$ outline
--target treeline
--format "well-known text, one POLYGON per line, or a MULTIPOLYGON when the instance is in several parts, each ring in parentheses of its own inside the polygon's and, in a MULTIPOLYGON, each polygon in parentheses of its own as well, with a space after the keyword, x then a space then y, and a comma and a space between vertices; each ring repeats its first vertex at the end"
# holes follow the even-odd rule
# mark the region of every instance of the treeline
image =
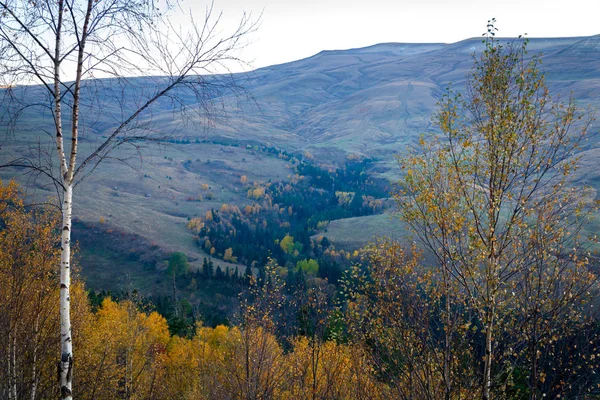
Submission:
POLYGON ((205 258, 201 268, 190 272, 187 256, 181 252, 174 252, 168 262, 167 274, 171 281, 171 295, 160 295, 154 294, 145 300, 152 309, 158 312, 166 318, 170 333, 174 335, 189 336, 194 333, 196 324, 201 321, 205 326, 214 327, 220 324, 230 324, 232 313, 238 308, 237 295, 246 288, 250 282, 252 271, 248 266, 245 271, 241 271, 236 268, 222 267, 205 258))

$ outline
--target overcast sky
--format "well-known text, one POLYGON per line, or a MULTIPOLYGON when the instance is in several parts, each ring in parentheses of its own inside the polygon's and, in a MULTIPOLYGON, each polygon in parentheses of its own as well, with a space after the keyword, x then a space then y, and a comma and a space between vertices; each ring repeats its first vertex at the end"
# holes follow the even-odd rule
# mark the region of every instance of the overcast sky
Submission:
MULTIPOLYGON (((496 17, 499 36, 517 36, 526 32, 531 37, 586 36, 600 34, 600 24, 598 18, 599 0, 486 0, 300 0, 215 0, 215 9, 223 10, 223 30, 231 29, 245 10, 257 18, 262 12, 261 25, 242 55, 245 60, 251 61, 254 68, 292 61, 313 55, 322 50, 356 48, 384 42, 436 42, 451 43, 471 37, 479 36, 484 32, 488 18, 496 17)), ((192 9, 194 14, 202 15, 206 3, 198 0, 182 0, 183 9, 192 9)))

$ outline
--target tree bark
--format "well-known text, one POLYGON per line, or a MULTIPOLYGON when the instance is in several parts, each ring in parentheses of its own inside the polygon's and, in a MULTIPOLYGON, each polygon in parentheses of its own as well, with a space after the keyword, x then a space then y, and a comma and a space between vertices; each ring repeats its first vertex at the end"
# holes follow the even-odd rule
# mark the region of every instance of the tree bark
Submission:
POLYGON ((492 355, 493 328, 494 320, 494 312, 493 308, 490 308, 487 313, 486 317, 485 340, 485 347, 484 370, 484 384, 482 398, 484 400, 490 400, 491 384, 492 355))
POLYGON ((64 193, 64 199, 62 209, 63 215, 61 243, 60 289, 60 320, 61 342, 61 358, 59 362, 59 371, 61 399, 68 400, 72 399, 73 356, 72 351, 71 323, 70 318, 70 251, 71 229, 72 205, 72 184, 66 183, 64 193))

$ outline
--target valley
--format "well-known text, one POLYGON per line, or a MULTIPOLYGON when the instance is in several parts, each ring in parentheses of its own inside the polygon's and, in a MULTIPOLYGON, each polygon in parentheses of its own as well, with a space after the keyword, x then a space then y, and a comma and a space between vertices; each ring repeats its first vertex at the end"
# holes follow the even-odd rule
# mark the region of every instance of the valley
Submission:
MULTIPOLYGON (((74 206, 77 222, 73 237, 80 242, 81 271, 91 289, 121 291, 135 288, 147 292, 168 293, 168 289, 154 287, 166 269, 169 254, 179 251, 188 255, 191 270, 200 270, 204 257, 226 268, 242 272, 247 266, 219 258, 200 247, 187 227, 189 221, 228 204, 243 208, 254 203, 247 193, 249 186, 264 186, 270 183, 289 183, 297 172, 290 158, 329 170, 343 166, 348 160, 368 158, 372 160, 365 172, 370 179, 385 181, 388 193, 402 174, 394 157, 418 142, 422 134, 436 134, 431 118, 448 84, 461 93, 465 88, 465 77, 472 66, 473 55, 484 49, 480 39, 470 39, 452 44, 380 44, 365 48, 322 52, 306 59, 235 75, 235 80, 245 90, 242 96, 214 97, 214 114, 180 115, 165 100, 143 116, 134 129, 147 129, 164 139, 154 143, 118 147, 79 187, 74 206), (111 239, 126 241, 119 246, 102 245, 111 239)), ((574 38, 530 39, 529 53, 541 52, 550 89, 566 98, 571 97, 583 108, 600 106, 600 36, 574 38)), ((378 235, 396 239, 407 237, 406 229, 392 214, 396 205, 383 194, 384 208, 372 216, 357 216, 334 220, 312 236, 325 235, 336 248, 351 251, 366 244, 378 235)), ((80 145, 82 153, 88 152, 102 140, 105 131, 119 121, 119 115, 136 105, 136 92, 150 91, 159 78, 135 78, 135 87, 118 106, 112 99, 117 92, 118 82, 107 80, 100 84, 89 82, 87 89, 98 92, 98 103, 87 105, 80 145)), ((47 163, 54 158, 53 144, 45 132, 52 116, 41 108, 23 110, 20 127, 6 138, 0 155, 2 164, 21 156, 32 160, 40 156, 47 163)), ((600 172, 596 162, 600 149, 598 129, 593 127, 581 149, 581 167, 575 172, 573 184, 589 186, 589 198, 596 199, 600 186, 600 172)), ((41 175, 21 174, 22 170, 1 168, 0 176, 3 180, 16 179, 27 184, 27 193, 35 202, 55 198, 55 186, 41 175)), ((11 89, 23 101, 39 96, 37 87, 18 87, 11 89)))

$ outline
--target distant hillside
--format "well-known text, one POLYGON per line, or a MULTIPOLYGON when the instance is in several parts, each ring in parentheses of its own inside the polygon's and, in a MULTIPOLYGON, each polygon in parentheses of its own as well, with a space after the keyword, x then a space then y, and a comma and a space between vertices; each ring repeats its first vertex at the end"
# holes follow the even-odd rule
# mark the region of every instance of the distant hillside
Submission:
MULTIPOLYGON (((404 146, 420 134, 433 129, 430 118, 436 107, 436 102, 450 82, 458 90, 462 89, 465 78, 473 64, 473 54, 484 49, 480 37, 451 44, 382 44, 360 49, 340 51, 325 51, 307 59, 263 69, 248 74, 245 79, 263 113, 247 111, 242 118, 235 118, 231 121, 236 127, 232 133, 218 132, 224 135, 239 133, 281 146, 307 148, 328 154, 338 151, 345 154, 356 153, 387 158, 392 153, 402 150, 404 146)), ((600 35, 592 37, 545 39, 531 39, 528 49, 530 54, 540 52, 544 54, 542 69, 546 71, 551 90, 566 97, 571 96, 582 106, 600 106, 600 35)))
MULTIPOLYGON (((450 82, 457 91, 463 89, 466 76, 473 64, 473 56, 484 47, 479 37, 451 44, 412 44, 388 43, 350 50, 325 51, 305 59, 237 75, 237 81, 247 89, 253 99, 215 98, 219 117, 210 127, 173 113, 173 105, 166 100, 141 120, 140 128, 150 127, 172 136, 173 141, 160 148, 152 148, 140 156, 132 149, 123 148, 115 154, 116 158, 127 157, 134 170, 113 160, 103 165, 79 188, 76 197, 75 215, 85 222, 99 224, 105 227, 139 235, 167 251, 182 250, 199 260, 205 255, 195 246, 185 227, 188 218, 201 215, 211 208, 219 208, 223 202, 242 204, 249 203, 240 181, 241 175, 247 175, 249 181, 286 180, 290 172, 284 161, 253 146, 269 146, 299 154, 310 153, 322 164, 341 163, 350 153, 373 157, 377 160, 371 173, 393 180, 399 175, 392 155, 402 151, 421 134, 435 130, 431 120, 437 102, 450 82), (203 202, 188 201, 203 194, 203 202), (201 189, 204 182, 211 189, 201 189), (196 168, 188 168, 192 161, 196 168)), ((591 37, 530 39, 529 54, 543 52, 543 66, 551 89, 565 98, 573 97, 580 106, 598 109, 600 105, 600 35, 591 37)), ((116 80, 88 81, 87 88, 94 101, 85 117, 82 144, 83 150, 93 147, 121 117, 116 80)), ((43 128, 51 126, 51 115, 42 109, 29 109, 23 114, 22 121, 10 142, 3 144, 0 161, 36 152, 36 138, 51 143, 43 128)), ((598 128, 594 128, 582 152, 582 167, 575 179, 600 189, 598 128)), ((157 78, 132 78, 123 106, 127 109, 135 105, 136 95, 152 92, 157 78)), ((9 88, 26 102, 38 97, 41 89, 34 87, 9 88)), ((53 195, 52 187, 39 182, 34 188, 38 196, 53 195)), ((4 179, 14 177, 25 182, 26 178, 14 171, 2 170, 0 176, 4 179)))

